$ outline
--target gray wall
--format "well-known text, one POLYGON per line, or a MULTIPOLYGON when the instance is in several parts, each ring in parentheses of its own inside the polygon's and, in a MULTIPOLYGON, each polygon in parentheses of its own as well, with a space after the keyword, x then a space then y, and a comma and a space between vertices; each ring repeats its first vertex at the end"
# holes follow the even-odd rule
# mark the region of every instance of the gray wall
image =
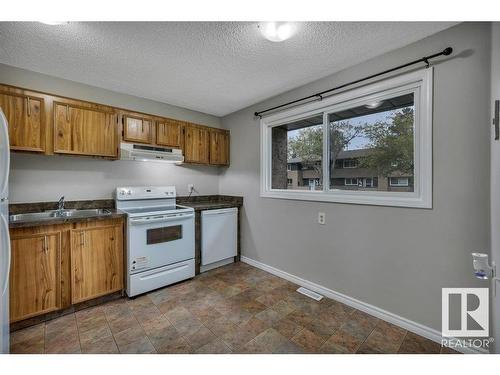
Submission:
POLYGON ((9 185, 9 199, 11 203, 24 202, 54 201, 63 195, 69 200, 103 199, 112 198, 112 193, 117 186, 164 185, 176 185, 178 195, 188 195, 187 184, 193 183, 198 194, 218 194, 219 187, 218 183, 219 171, 217 167, 191 166, 180 166, 152 162, 118 161, 111 161, 80 157, 54 156, 36 156, 20 154, 12 154, 11 167, 9 185))
MULTIPOLYGON (((498 195, 500 188, 500 141, 494 139, 492 126, 491 149, 491 242, 492 240, 491 248, 492 260, 496 262, 498 268, 500 266, 500 234, 498 229, 500 226, 500 199, 498 195)), ((492 119, 494 115, 494 100, 500 100, 500 23, 496 22, 492 24, 492 40, 491 73, 492 119)), ((495 338, 496 353, 500 353, 500 293, 497 292, 497 296, 492 299, 492 306, 493 316, 490 320, 493 324, 492 333, 495 338)), ((500 287, 500 283, 497 283, 497 288, 500 287)))
MULTIPOLYGON (((9 189, 10 202, 31 202, 57 200, 61 195, 65 195, 66 199, 88 199, 111 198, 114 187, 128 185, 176 185, 179 194, 183 195, 187 194, 187 183, 193 183, 200 194, 217 194, 219 187, 218 182, 219 168, 211 167, 177 166, 164 164, 122 161, 111 161, 81 157, 28 155, 16 153, 12 155, 9 189)), ((150 100, 119 93, 1 64, 0 65, 0 83, 9 84, 99 103, 184 120, 216 127, 220 127, 220 119, 214 116, 150 100)))
POLYGON ((49 93, 98 103, 143 112, 150 114, 169 117, 181 120, 189 121, 215 127, 220 127, 220 119, 215 116, 151 100, 120 93, 51 76, 3 64, 0 64, 0 83, 8 84, 21 87, 42 91, 49 93))
POLYGON ((243 255, 319 284, 440 331, 441 327, 441 288, 482 286, 472 275, 470 252, 474 250, 486 251, 490 245, 489 192, 489 100, 490 24, 468 24, 459 25, 406 47, 392 52, 223 118, 222 126, 231 129, 231 167, 220 176, 220 193, 243 195, 245 200, 242 227, 242 247, 243 255), (454 56, 435 66, 434 91, 434 202, 432 210, 283 200, 259 198, 259 123, 253 116, 254 111, 295 99, 441 50, 448 46, 454 47, 454 56), (318 211, 327 213, 326 225, 317 225, 318 211))

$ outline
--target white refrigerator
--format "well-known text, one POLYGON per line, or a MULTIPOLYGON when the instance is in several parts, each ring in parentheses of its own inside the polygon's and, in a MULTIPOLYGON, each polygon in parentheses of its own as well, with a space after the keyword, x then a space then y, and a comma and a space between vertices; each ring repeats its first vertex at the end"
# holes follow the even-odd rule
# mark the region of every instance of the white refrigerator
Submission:
POLYGON ((9 228, 8 223, 9 219, 8 212, 8 182, 10 163, 9 141, 8 130, 8 124, 5 116, 0 108, 0 353, 9 353, 9 284, 10 260, 11 256, 10 247, 9 228))

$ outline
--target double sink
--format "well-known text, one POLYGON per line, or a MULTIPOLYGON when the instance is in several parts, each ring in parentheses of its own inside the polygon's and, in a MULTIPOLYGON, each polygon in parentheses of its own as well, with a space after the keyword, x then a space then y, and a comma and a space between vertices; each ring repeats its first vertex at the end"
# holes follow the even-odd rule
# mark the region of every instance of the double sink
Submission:
POLYGON ((111 215, 111 211, 107 209, 62 209, 58 210, 51 210, 42 212, 18 214, 10 215, 9 219, 10 223, 21 222, 47 220, 51 220, 59 218, 87 218, 105 216, 111 215))

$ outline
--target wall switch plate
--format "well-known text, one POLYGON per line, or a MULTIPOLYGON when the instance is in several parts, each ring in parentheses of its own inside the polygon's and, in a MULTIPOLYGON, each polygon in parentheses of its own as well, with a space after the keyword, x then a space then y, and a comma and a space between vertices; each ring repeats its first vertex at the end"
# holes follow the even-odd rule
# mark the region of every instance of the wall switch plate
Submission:
POLYGON ((323 212, 319 212, 318 215, 318 223, 322 225, 326 224, 326 214, 323 212))

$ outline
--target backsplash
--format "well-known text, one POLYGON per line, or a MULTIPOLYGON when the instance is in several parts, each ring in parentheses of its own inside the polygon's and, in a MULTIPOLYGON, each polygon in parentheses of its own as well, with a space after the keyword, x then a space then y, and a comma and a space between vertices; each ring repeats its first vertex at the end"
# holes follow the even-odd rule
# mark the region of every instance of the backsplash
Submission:
POLYGON ((187 184, 194 184, 196 191, 195 195, 209 195, 218 194, 218 180, 220 172, 218 168, 205 166, 178 165, 150 162, 120 161, 112 161, 93 158, 61 156, 46 156, 12 153, 9 187, 10 203, 40 202, 50 202, 57 201, 63 195, 67 201, 80 200, 113 199, 113 190, 119 186, 166 185, 175 185, 179 196, 188 195, 187 184))

